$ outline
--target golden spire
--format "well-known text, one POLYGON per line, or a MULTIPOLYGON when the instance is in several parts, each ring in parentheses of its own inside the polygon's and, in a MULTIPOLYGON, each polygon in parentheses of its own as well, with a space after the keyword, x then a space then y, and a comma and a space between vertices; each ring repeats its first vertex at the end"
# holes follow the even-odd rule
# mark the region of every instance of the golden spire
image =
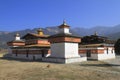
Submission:
POLYGON ((17 33, 16 32, 15 37, 20 37, 20 35, 21 34, 17 33))
POLYGON ((37 30, 38 34, 39 35, 43 35, 43 32, 41 28, 40 28, 37 30))
POLYGON ((94 34, 96 37, 98 34, 96 30, 94 34))
POLYGON ((61 28, 68 28, 71 27, 67 25, 65 20, 63 20, 63 24, 58 27, 61 28))
POLYGON ((67 25, 65 19, 63 21, 63 25, 67 25))

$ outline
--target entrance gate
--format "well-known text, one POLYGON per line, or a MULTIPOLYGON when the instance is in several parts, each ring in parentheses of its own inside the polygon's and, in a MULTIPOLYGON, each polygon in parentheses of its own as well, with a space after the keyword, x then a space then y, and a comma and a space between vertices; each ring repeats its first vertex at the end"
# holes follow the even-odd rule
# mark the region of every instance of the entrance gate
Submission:
POLYGON ((87 50, 86 54, 87 56, 87 58, 88 60, 90 56, 91 58, 91 50, 87 50))

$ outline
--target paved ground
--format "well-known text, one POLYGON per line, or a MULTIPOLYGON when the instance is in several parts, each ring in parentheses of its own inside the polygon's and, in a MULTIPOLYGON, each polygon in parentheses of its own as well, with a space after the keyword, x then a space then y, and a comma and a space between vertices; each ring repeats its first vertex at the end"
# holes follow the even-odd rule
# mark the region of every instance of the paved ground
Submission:
POLYGON ((106 60, 103 61, 106 62, 110 64, 111 65, 113 66, 111 67, 119 68, 120 70, 120 56, 116 56, 116 59, 106 60))

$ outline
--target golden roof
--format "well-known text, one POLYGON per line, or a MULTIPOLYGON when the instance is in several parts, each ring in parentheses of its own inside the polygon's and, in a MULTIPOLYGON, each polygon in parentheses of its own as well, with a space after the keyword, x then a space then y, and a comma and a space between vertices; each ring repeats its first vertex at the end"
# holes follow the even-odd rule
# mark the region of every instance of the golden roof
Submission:
POLYGON ((22 37, 23 40, 26 36, 30 35, 33 36, 40 38, 48 38, 50 36, 48 35, 41 35, 33 33, 29 33, 22 37))

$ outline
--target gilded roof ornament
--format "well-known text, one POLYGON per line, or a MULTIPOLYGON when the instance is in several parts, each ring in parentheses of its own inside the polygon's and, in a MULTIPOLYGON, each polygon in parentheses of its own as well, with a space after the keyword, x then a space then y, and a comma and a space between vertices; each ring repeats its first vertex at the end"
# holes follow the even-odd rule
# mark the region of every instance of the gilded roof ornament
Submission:
POLYGON ((98 34, 96 30, 94 34, 96 37, 98 34))
POLYGON ((67 25, 65 20, 63 20, 63 25, 67 25))
POLYGON ((15 36, 18 37, 21 35, 18 33, 16 33, 15 36))

